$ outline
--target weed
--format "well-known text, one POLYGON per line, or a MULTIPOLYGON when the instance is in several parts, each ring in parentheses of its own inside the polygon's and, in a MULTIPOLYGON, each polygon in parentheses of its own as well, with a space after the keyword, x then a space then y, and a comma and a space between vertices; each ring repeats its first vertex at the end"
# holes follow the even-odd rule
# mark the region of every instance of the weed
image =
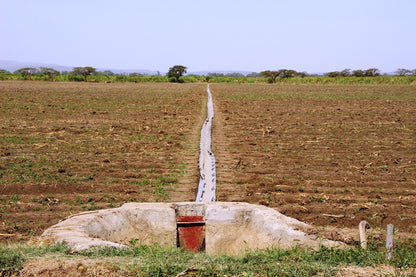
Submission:
POLYGON ((321 203, 325 202, 325 198, 323 197, 322 196, 317 198, 313 196, 309 197, 309 202, 316 202, 314 201, 321 203))
POLYGON ((134 184, 140 186, 142 187, 145 187, 149 185, 150 184, 150 180, 148 179, 143 179, 139 181, 134 184))
POLYGON ((13 202, 13 203, 17 203, 20 199, 21 198, 17 195, 13 195, 12 194, 11 199, 13 202))
POLYGON ((321 196, 319 197, 318 197, 317 201, 321 203, 325 202, 326 198, 325 200, 325 197, 321 196))
POLYGON ((0 273, 2 277, 4 273, 5 274, 4 276, 17 274, 17 273, 23 266, 23 264, 26 260, 21 252, 15 251, 10 251, 10 249, 4 247, 0 247, 0 266, 1 270, 0 273))

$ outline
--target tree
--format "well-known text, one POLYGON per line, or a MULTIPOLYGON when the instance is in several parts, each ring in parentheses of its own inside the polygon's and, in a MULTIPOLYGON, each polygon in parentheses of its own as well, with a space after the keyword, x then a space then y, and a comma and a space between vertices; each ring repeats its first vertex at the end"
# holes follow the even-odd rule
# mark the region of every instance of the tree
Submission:
POLYGON ((356 70, 352 71, 352 76, 359 77, 363 77, 365 76, 365 72, 362 70, 356 70))
POLYGON ((324 74, 328 77, 334 78, 340 76, 340 72, 336 71, 331 71, 333 72, 328 72, 324 74))
POLYGON ((19 73, 20 74, 26 79, 31 80, 32 74, 35 74, 38 70, 36 68, 28 67, 24 67, 26 68, 22 68, 15 71, 15 73, 19 73))
POLYGON ((101 73, 104 75, 110 76, 114 76, 115 74, 115 73, 109 70, 105 70, 101 73))
POLYGON ((365 70, 364 75, 368 77, 371 77, 380 76, 380 70, 376 68, 372 68, 365 70))
POLYGON ((352 71, 352 76, 359 77, 373 77, 380 76, 380 70, 376 68, 370 68, 366 70, 356 70, 352 71))
POLYGON ((345 69, 340 72, 339 73, 340 76, 345 77, 351 76, 351 69, 345 69))
POLYGON ((297 74, 298 73, 294 70, 282 69, 278 71, 279 75, 279 77, 284 78, 288 78, 295 77, 297 74))
POLYGON ((56 70, 52 68, 40 67, 40 73, 43 74, 47 75, 51 81, 54 81, 55 80, 55 76, 60 75, 59 71, 56 70))
POLYGON ((260 72, 260 75, 269 79, 269 83, 276 83, 276 81, 277 77, 284 78, 289 78, 297 76, 301 77, 305 77, 306 75, 306 73, 304 72, 300 73, 294 70, 286 69, 281 69, 277 71, 269 71, 269 70, 260 72))
POLYGON ((0 73, 10 73, 10 72, 4 69, 0 69, 0 73))
POLYGON ((236 78, 240 77, 244 77, 244 75, 238 72, 234 72, 232 73, 228 73, 224 76, 229 77, 236 78))
POLYGON ((326 73, 325 75, 328 77, 346 77, 351 76, 351 70, 349 69, 345 69, 341 71, 335 71, 326 73))
POLYGON ((308 73, 304 71, 302 72, 297 72, 296 76, 299 77, 303 78, 308 76, 308 73))
POLYGON ((212 77, 222 77, 226 76, 222 73, 218 73, 214 72, 212 73, 208 73, 207 76, 212 77))
POLYGON ((247 74, 246 77, 255 78, 260 77, 260 73, 254 72, 247 74))
POLYGON ((128 75, 131 77, 139 77, 143 76, 143 74, 135 72, 131 73, 128 75))
POLYGON ((401 68, 400 68, 395 71, 395 75, 402 76, 407 76, 412 75, 412 70, 405 69, 401 68))
POLYGON ((174 66, 169 68, 169 70, 167 74, 168 77, 171 82, 180 82, 180 77, 187 72, 187 67, 180 65, 176 65, 174 66))
POLYGON ((96 73, 96 69, 93 67, 88 66, 86 67, 77 67, 73 68, 73 69, 70 74, 75 75, 79 75, 83 76, 85 81, 87 81, 87 77, 92 74, 96 73))
POLYGON ((280 71, 274 71, 266 70, 268 71, 264 71, 260 72, 260 76, 262 76, 268 78, 269 83, 276 83, 277 76, 278 78, 280 74, 280 71))

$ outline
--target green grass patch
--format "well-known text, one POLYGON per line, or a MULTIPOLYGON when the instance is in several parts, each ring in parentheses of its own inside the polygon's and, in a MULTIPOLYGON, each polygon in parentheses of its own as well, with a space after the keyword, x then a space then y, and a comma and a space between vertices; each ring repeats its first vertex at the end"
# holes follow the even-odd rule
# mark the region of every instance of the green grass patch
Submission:
POLYGON ((177 174, 172 174, 174 175, 161 175, 156 178, 144 178, 134 183, 134 185, 136 185, 142 187, 150 187, 151 189, 152 194, 156 195, 157 200, 164 200, 168 198, 168 194, 171 189, 172 189, 172 185, 177 183, 178 179, 177 174))
POLYGON ((312 250, 297 248, 289 250, 275 249, 269 249, 257 251, 248 251, 242 256, 210 256, 204 253, 193 254, 178 248, 166 248, 156 245, 138 245, 140 241, 132 240, 130 248, 126 250, 113 248, 94 248, 86 251, 74 252, 64 245, 44 246, 15 245, 11 246, 0 245, 0 267, 3 275, 11 274, 21 269, 27 261, 40 258, 55 257, 64 262, 65 258, 70 259, 78 258, 83 259, 91 258, 102 259, 109 264, 117 262, 117 267, 136 276, 174 276, 186 270, 190 270, 194 276, 331 276, 335 274, 340 267, 350 266, 369 267, 377 268, 382 265, 392 265, 397 273, 412 269, 416 266, 416 246, 414 241, 396 244, 393 260, 388 261, 385 257, 385 253, 381 243, 371 243, 368 250, 356 248, 342 249, 336 249, 323 247, 318 250, 312 250))
POLYGON ((44 246, 40 247, 23 244, 19 244, 10 246, 2 245, 0 243, 0 276, 15 276, 19 270, 23 268, 24 263, 31 259, 35 259, 39 257, 44 257, 51 254, 56 253, 64 254, 65 252, 69 250, 69 246, 58 244, 50 246, 44 246))

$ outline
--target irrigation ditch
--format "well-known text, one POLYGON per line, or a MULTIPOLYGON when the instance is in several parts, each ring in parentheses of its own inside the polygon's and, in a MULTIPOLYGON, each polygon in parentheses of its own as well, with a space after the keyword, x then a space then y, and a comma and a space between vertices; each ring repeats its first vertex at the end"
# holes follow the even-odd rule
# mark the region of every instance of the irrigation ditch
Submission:
POLYGON ((207 86, 207 117, 203 124, 201 131, 199 163, 200 178, 196 200, 196 202, 212 202, 216 201, 216 172, 215 157, 211 149, 212 138, 211 133, 212 128, 212 124, 214 117, 214 111, 212 98, 212 94, 210 90, 209 83, 207 86))

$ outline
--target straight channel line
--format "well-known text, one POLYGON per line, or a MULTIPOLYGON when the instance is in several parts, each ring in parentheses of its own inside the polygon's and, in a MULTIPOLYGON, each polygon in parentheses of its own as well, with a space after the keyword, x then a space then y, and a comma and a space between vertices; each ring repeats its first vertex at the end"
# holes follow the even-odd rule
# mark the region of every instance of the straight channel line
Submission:
POLYGON ((207 88, 208 99, 207 104, 207 117, 202 127, 201 132, 199 162, 200 178, 196 200, 196 202, 216 202, 216 177, 215 158, 213 153, 211 150, 211 141, 212 143, 211 135, 212 123, 214 116, 214 112, 212 99, 212 95, 208 83, 207 88))

